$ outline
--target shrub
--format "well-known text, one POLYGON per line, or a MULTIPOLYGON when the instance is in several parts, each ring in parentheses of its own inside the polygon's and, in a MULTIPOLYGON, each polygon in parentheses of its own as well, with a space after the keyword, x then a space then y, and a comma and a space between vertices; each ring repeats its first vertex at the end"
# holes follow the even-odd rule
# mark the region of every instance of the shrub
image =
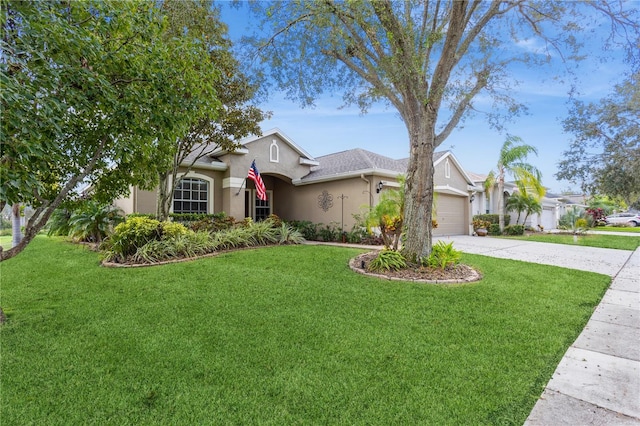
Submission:
POLYGON ((586 218, 586 213, 580 208, 576 206, 572 206, 559 220, 559 228, 572 231, 574 233, 581 233, 585 232, 588 225, 586 218))
POLYGON ((181 223, 165 221, 160 224, 161 230, 161 239, 168 239, 175 238, 179 236, 184 235, 188 232, 188 229, 181 223))
POLYGON ((427 265, 431 267, 443 269, 457 265, 460 261, 462 252, 453 248, 453 241, 447 244, 442 241, 440 241, 432 247, 432 251, 427 260, 427 265))
POLYGON ((266 220, 261 222, 253 222, 248 225, 247 229, 249 230, 250 240, 250 245, 266 245, 276 243, 278 240, 278 235, 276 230, 273 226, 273 224, 270 220, 266 220))
POLYGON ((281 223, 280 228, 277 229, 278 241, 279 244, 299 244, 303 243, 305 239, 301 233, 297 230, 290 226, 285 223, 281 223))
POLYGON ((587 219, 583 218, 578 218, 580 219, 576 220, 576 226, 578 229, 582 228, 586 228, 588 227, 588 223, 587 219))
POLYGON ((280 219, 280 217, 275 214, 271 213, 267 218, 266 221, 271 223, 274 228, 280 228, 282 224, 282 219, 280 219))
POLYGON ((318 224, 315 224, 309 221, 289 221, 288 224, 294 229, 300 232, 306 240, 314 241, 318 240, 318 224))
POLYGON ((128 258, 136 253, 138 249, 153 240, 159 240, 162 234, 162 228, 160 222, 154 219, 150 219, 145 217, 133 217, 116 226, 112 235, 108 237, 102 245, 101 249, 105 250, 105 258, 110 261, 121 262, 125 262, 128 258))
POLYGON ((385 249, 380 251, 375 259, 370 262, 367 268, 369 271, 376 272, 389 271, 393 271, 405 268, 407 266, 405 257, 399 252, 393 250, 385 249))
POLYGON ((606 213, 604 209, 600 208, 588 208, 586 211, 589 216, 591 219, 591 226, 602 226, 606 225, 605 219, 606 215, 606 213))
POLYGON ((188 231, 184 234, 178 235, 169 239, 155 240, 149 242, 138 249, 131 259, 137 263, 155 263, 172 259, 193 257, 213 252, 215 249, 213 238, 208 232, 198 232, 188 231))
POLYGON ((515 236, 524 235, 525 228, 524 225, 520 225, 516 224, 517 225, 510 225, 505 227, 504 232, 506 235, 510 235, 515 236))
MULTIPOLYGON (((52 236, 69 236, 71 229, 69 223, 72 213, 71 211, 65 208, 59 208, 54 210, 49 219, 47 226, 48 228, 47 235, 52 236)), ((11 231, 9 228, 9 236, 11 231)))
POLYGON ((92 200, 88 200, 81 203, 77 209, 72 212, 67 223, 68 227, 68 234, 79 241, 94 242, 98 243, 102 241, 113 228, 116 225, 124 220, 120 209, 111 205, 96 202, 92 200))
POLYGON ((211 233, 230 229, 235 225, 235 217, 227 216, 224 212, 213 215, 208 215, 194 222, 189 223, 189 228, 194 231, 206 231, 211 233))
POLYGON ((253 242, 249 228, 245 227, 236 227, 234 228, 218 232, 213 235, 214 244, 216 248, 226 250, 230 249, 250 246, 253 242))
POLYGON ((340 240, 341 233, 337 226, 336 222, 331 222, 329 225, 325 225, 325 227, 318 230, 318 235, 322 241, 329 242, 336 242, 340 240))
POLYGON ((480 228, 488 229, 491 224, 489 221, 480 219, 474 219, 472 222, 473 227, 474 231, 480 228))
MULTIPOLYGON (((499 224, 499 215, 497 214, 480 214, 478 215, 474 215, 472 219, 474 220, 472 221, 479 220, 486 221, 492 224, 499 224)), ((509 225, 510 220, 510 216, 508 215, 504 215, 504 224, 505 226, 509 225)))
POLYGON ((493 236, 502 235, 499 224, 495 223, 491 223, 488 229, 488 234, 493 236))

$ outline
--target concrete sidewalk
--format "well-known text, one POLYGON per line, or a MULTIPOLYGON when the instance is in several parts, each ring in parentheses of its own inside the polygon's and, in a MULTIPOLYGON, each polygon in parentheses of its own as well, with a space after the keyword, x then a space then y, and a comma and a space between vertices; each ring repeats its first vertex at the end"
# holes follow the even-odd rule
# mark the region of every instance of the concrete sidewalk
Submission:
POLYGON ((525 423, 526 426, 543 425, 640 425, 640 249, 637 249, 616 276, 582 333, 565 354, 539 400, 525 423))
POLYGON ((526 422, 525 426, 554 425, 640 425, 640 248, 634 252, 628 251, 532 242, 504 239, 463 236, 437 238, 446 242, 453 241, 456 248, 464 252, 501 258, 519 260, 607 274, 613 278, 612 283, 581 334, 565 354, 526 422))

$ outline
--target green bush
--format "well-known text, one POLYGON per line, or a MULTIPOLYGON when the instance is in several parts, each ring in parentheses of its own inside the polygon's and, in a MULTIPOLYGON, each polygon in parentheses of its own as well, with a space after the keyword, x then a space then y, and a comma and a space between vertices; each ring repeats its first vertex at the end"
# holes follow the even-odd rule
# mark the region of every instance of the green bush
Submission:
POLYGON ((381 250, 375 259, 371 261, 367 267, 368 270, 373 272, 392 271, 402 269, 407 266, 406 259, 400 252, 392 250, 385 249, 381 250))
POLYGON ((187 234, 188 230, 182 223, 166 221, 160 224, 161 228, 161 239, 169 239, 176 238, 183 235, 187 234))
POLYGON ((506 235, 510 235, 515 236, 524 235, 525 228, 524 225, 510 225, 505 227, 504 232, 506 235))
POLYGON ((145 217, 133 217, 116 226, 113 234, 108 237, 104 242, 101 247, 105 252, 105 256, 106 260, 117 262, 126 262, 130 256, 134 255, 138 249, 151 241, 161 239, 162 231, 162 227, 159 221, 145 217))
POLYGON ((502 235, 499 224, 495 223, 493 223, 489 226, 488 230, 488 234, 491 235, 495 236, 502 235))
POLYGON ((227 216, 224 212, 213 215, 209 215, 189 224, 189 228, 195 231, 207 231, 211 233, 230 229, 234 227, 236 223, 235 218, 231 216, 227 216))
POLYGON ((311 241, 317 241, 319 237, 318 234, 318 224, 315 224, 309 221, 289 221, 288 224, 294 229, 300 232, 305 239, 311 241))
MULTIPOLYGON (((474 215, 472 219, 474 221, 478 220, 479 221, 486 221, 490 223, 491 224, 499 224, 499 215, 497 214, 480 214, 478 215, 474 215)), ((509 225, 510 220, 510 216, 508 215, 504 215, 504 224, 505 226, 509 225)))
POLYGON ((462 252, 453 248, 453 242, 447 243, 440 241, 432 247, 432 251, 427 260, 427 265, 431 267, 443 269, 457 265, 460 261, 462 252))
POLYGON ((341 232, 336 223, 332 222, 328 225, 326 225, 318 230, 318 235, 322 241, 329 242, 334 242, 341 241, 341 232))

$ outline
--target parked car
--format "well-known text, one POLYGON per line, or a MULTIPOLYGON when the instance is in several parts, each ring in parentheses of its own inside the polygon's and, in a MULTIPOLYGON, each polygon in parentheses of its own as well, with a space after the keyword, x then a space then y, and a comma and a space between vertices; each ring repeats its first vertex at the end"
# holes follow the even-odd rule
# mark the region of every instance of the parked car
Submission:
POLYGON ((605 221, 607 225, 621 225, 634 226, 640 226, 640 213, 626 212, 621 213, 617 213, 609 215, 605 217, 605 221))

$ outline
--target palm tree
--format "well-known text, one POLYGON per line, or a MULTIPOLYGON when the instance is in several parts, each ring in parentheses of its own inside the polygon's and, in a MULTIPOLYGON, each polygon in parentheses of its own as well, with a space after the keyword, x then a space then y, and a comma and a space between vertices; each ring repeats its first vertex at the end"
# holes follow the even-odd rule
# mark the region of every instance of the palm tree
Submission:
POLYGON ((542 212, 542 205, 539 199, 530 194, 526 196, 525 216, 524 218, 523 225, 525 224, 527 219, 530 215, 534 213, 541 214, 542 212))
MULTIPOLYGON (((527 209, 527 195, 523 194, 519 192, 516 192, 507 199, 506 203, 506 207, 507 211, 515 211, 519 214, 516 220, 516 224, 518 224, 520 219, 521 213, 527 209)), ((526 222, 526 216, 525 219, 526 222)))
POLYGON ((526 158, 529 154, 533 153, 537 155, 537 148, 523 143, 522 139, 516 136, 508 135, 501 149, 496 169, 497 171, 491 170, 484 184, 485 191, 488 198, 492 188, 497 185, 498 195, 498 209, 500 230, 504 230, 504 217, 503 198, 505 178, 506 174, 512 175, 523 190, 522 192, 526 194, 526 189, 531 189, 539 197, 544 196, 545 190, 541 183, 541 172, 534 166, 526 162, 526 158))

